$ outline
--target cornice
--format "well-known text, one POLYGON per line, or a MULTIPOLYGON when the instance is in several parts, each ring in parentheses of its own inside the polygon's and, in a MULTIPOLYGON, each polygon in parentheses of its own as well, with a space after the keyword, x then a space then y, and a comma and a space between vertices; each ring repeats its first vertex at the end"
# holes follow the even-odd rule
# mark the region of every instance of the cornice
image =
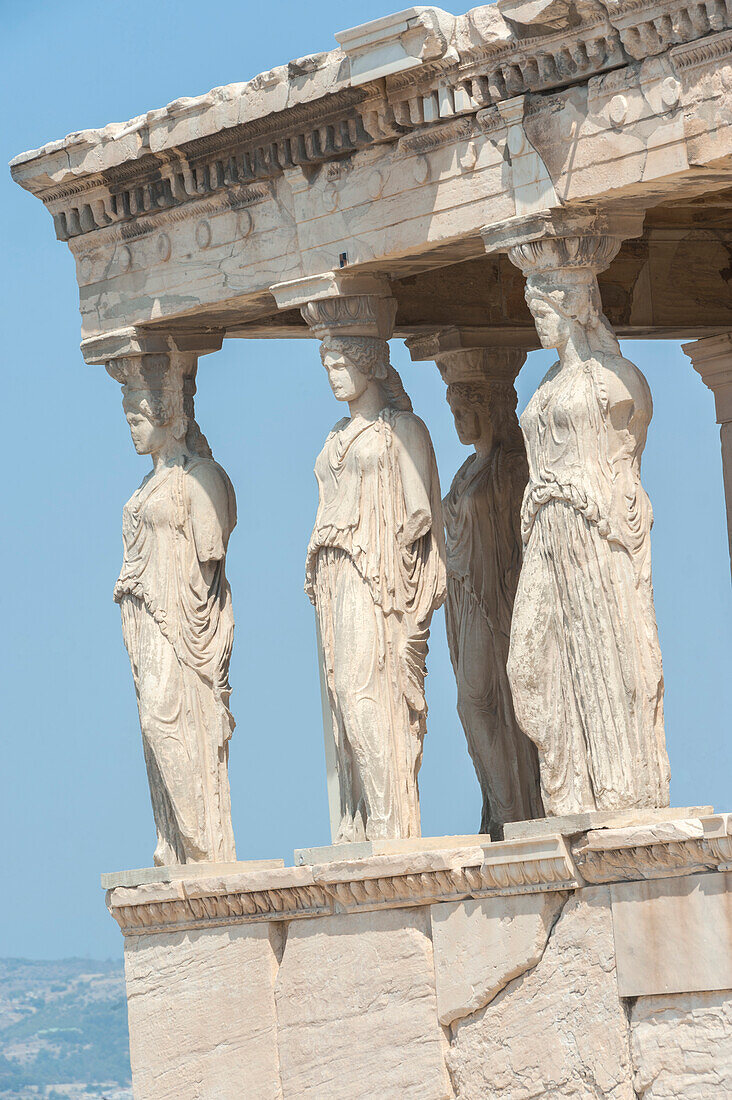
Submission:
POLYGON ((116 888, 107 892, 107 906, 126 936, 264 921, 285 921, 366 910, 411 907, 465 899, 580 889, 587 884, 640 880, 729 870, 732 865, 732 814, 718 814, 704 818, 670 821, 619 829, 596 829, 570 838, 558 834, 461 848, 414 852, 295 867, 227 874, 183 877, 177 881, 116 888))
POLYGON ((124 125, 80 133, 16 159, 10 170, 21 185, 39 195, 54 216, 58 237, 64 241, 122 223, 128 225, 202 198, 228 205, 222 196, 253 183, 274 179, 297 165, 307 174, 372 146, 398 142, 402 151, 426 151, 457 138, 469 139, 475 125, 486 127, 488 111, 504 100, 534 92, 543 100, 554 91, 668 51, 678 69, 687 69, 727 55, 732 45, 732 15, 722 0, 630 0, 617 6, 602 8, 576 28, 518 38, 497 12, 489 30, 465 32, 473 13, 456 19, 453 39, 440 58, 423 61, 404 71, 351 87, 347 59, 339 50, 264 74, 245 85, 231 85, 190 101, 179 101, 124 125), (311 71, 317 78, 308 92, 302 73, 311 71), (238 121, 244 107, 253 117, 238 121), (87 162, 96 166, 93 172, 84 171, 87 162))

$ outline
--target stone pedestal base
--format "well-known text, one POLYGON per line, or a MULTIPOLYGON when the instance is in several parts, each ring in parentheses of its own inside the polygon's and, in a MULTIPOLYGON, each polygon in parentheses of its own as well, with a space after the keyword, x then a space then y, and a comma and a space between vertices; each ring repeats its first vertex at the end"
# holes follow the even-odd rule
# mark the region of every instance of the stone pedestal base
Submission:
POLYGON ((296 849, 293 854, 294 864, 300 866, 334 862, 341 862, 383 855, 392 855, 488 845, 492 842, 489 834, 472 834, 440 837, 419 837, 403 839, 387 839, 349 843, 342 843, 319 847, 296 849))
POLYGON ((507 823, 504 827, 504 839, 509 840, 550 835, 558 832, 565 836, 571 836, 597 829, 622 828, 639 825, 649 825, 686 819, 694 819, 713 816, 713 806, 697 807, 608 811, 593 811, 557 817, 548 817, 507 823))
POLYGON ((732 815, 721 814, 583 833, 383 855, 299 867, 251 869, 114 888, 107 901, 124 934, 134 1092, 137 1100, 404 1100, 574 1098, 707 1100, 732 1094, 732 875, 724 871, 732 858, 732 815))

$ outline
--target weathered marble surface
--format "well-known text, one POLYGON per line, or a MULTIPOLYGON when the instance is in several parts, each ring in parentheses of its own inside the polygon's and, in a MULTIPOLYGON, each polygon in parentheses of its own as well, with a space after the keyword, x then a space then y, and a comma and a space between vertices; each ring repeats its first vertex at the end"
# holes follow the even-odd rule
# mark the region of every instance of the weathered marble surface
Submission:
POLYGON ((123 386, 123 406, 137 453, 151 456, 152 468, 123 510, 123 564, 113 595, 120 607, 124 640, 129 654, 136 691, 144 751, 157 834, 154 863, 161 866, 195 862, 234 862, 236 857, 231 815, 228 770, 229 741, 235 724, 229 706, 230 688, 228 676, 234 628, 230 589, 224 569, 229 537, 236 523, 236 499, 227 474, 213 459, 210 448, 193 416, 197 355, 179 349, 173 341, 164 353, 151 353, 142 346, 134 353, 108 360, 107 369, 123 386))
POLYGON ((499 898, 438 904, 431 907, 431 924, 434 949, 438 1016, 442 1024, 449 1025, 483 1008, 512 980, 535 966, 541 958, 553 925, 566 901, 566 893, 547 893, 518 895, 510 898, 499 898))
POLYGON ((483 846, 491 842, 490 836, 478 834, 437 837, 416 837, 367 841, 349 844, 337 844, 312 848, 294 849, 294 864, 298 866, 366 859, 373 856, 394 855, 483 846))
POLYGON ((277 927, 264 924, 127 938, 125 952, 131 1059, 135 1100, 234 1100, 235 1096, 255 1100, 277 1100, 281 1097, 274 992, 278 938, 277 927))
POLYGON ((239 861, 232 863, 188 863, 181 865, 160 866, 105 873, 101 875, 102 889, 111 890, 119 887, 132 888, 145 884, 154 884, 180 881, 195 875, 205 876, 234 875, 254 871, 284 868, 284 859, 269 860, 239 861))
MULTIPOLYGON (((728 187, 732 136, 729 83, 730 16, 721 4, 671 0, 661 17, 650 0, 629 6, 609 2, 584 5, 586 16, 567 28, 536 35, 495 5, 483 5, 457 17, 423 11, 399 26, 390 18, 342 37, 346 48, 296 59, 258 76, 99 130, 80 131, 17 158, 11 169, 17 181, 44 201, 75 256, 85 337, 133 323, 187 319, 197 304, 209 323, 239 334, 249 324, 291 329, 293 317, 277 317, 268 289, 273 284, 330 269, 341 254, 353 269, 374 263, 406 280, 428 267, 472 259, 480 253, 478 234, 484 224, 555 204, 607 200, 644 209, 666 199, 693 201, 700 191, 728 187), (396 72, 363 55, 393 47, 411 66, 396 72)), ((716 331, 730 319, 724 276, 726 240, 713 213, 700 232, 699 211, 688 210, 671 245, 663 229, 654 241, 653 261, 639 274, 632 254, 618 278, 619 308, 631 330, 694 336, 716 331)))
POLYGON ((337 421, 314 465, 319 493, 318 509, 307 553, 305 588, 316 609, 321 649, 322 678, 330 710, 340 797, 340 822, 333 840, 337 843, 419 836, 421 831, 417 780, 426 728, 425 674, 431 616, 445 596, 444 538, 438 469, 426 425, 415 415, 400 378, 389 361, 388 342, 395 306, 390 298, 372 294, 347 293, 335 298, 327 287, 325 296, 308 300, 301 310, 321 342, 321 356, 335 399, 348 404, 350 416, 337 421))
POLYGON ((700 819, 690 838, 687 827, 676 834, 669 827, 639 837, 636 829, 599 831, 616 834, 613 846, 595 845, 591 838, 597 831, 573 837, 543 836, 481 845, 468 837, 462 847, 434 846, 421 852, 408 846, 392 854, 354 856, 346 845, 341 861, 331 851, 323 864, 233 873, 212 865, 202 875, 197 868, 170 881, 149 882, 135 887, 118 886, 107 892, 107 906, 125 934, 153 933, 163 924, 169 928, 204 927, 221 919, 286 921, 291 919, 376 908, 398 908, 441 901, 580 889, 584 882, 606 883, 686 877, 704 871, 729 871, 732 857, 732 814, 719 814, 700 819))
POLYGON ((330 917, 321 920, 294 922, 288 930, 287 942, 275 989, 283 1092, 285 1097, 339 1100, 349 1097, 371 1100, 376 1095, 413 1100, 448 1100, 452 1095, 444 1058, 446 1041, 437 1019, 434 970, 427 909, 330 917))
POLYGON ((507 824, 504 834, 506 840, 526 838, 558 833, 567 837, 592 831, 600 831, 604 837, 609 830, 638 826, 651 827, 656 823, 663 826, 680 819, 699 819, 713 814, 713 806, 698 807, 668 807, 655 809, 646 807, 631 810, 609 811, 590 811, 579 814, 564 815, 507 824))
POLYGON ((719 1100, 732 1096, 732 989, 720 992, 703 992, 638 998, 630 1009, 632 1057, 635 1069, 634 1085, 641 1100, 719 1100))
POLYGON ((304 867, 254 870, 113 889, 108 900, 125 932, 133 1061, 142 1096, 158 1100, 236 1100, 241 1094, 264 1099, 427 1096, 456 1100, 531 1100, 544 1095, 585 1100, 712 1100, 729 1092, 732 990, 707 991, 708 974, 698 967, 693 944, 730 942, 730 908, 685 910, 689 890, 730 898, 730 875, 715 871, 729 855, 732 817, 724 816, 599 831, 617 874, 638 894, 630 908, 649 957, 661 961, 665 942, 674 938, 678 958, 669 965, 692 975, 699 988, 688 993, 622 998, 615 955, 625 950, 625 936, 613 918, 615 885, 588 887, 565 877, 573 858, 563 838, 540 838, 460 848, 411 851, 304 867), (678 929, 653 914, 657 892, 670 899, 678 929), (716 860, 707 874, 687 876, 700 857, 716 860))
POLYGON ((634 1100, 626 1014, 618 997, 615 976, 613 937, 608 888, 587 888, 567 902, 537 966, 510 984, 483 1010, 455 1024, 448 1060, 455 1091, 460 1100, 479 1100, 497 1093, 511 1100, 531 1100, 538 1095, 590 1097, 601 1096, 607 1100, 634 1100))
POLYGON ((529 464, 529 480, 523 500, 521 517, 524 557, 512 617, 508 671, 518 723, 538 748, 544 809, 548 815, 668 806, 670 775, 663 721, 663 677, 651 578, 650 539, 652 508, 640 480, 641 459, 653 410, 649 386, 640 371, 622 355, 617 339, 603 312, 595 273, 608 265, 624 236, 638 234, 631 218, 615 225, 591 211, 512 221, 483 234, 489 249, 503 249, 526 276, 526 297, 543 347, 558 350, 559 359, 546 375, 521 416, 529 464))
POLYGON ((618 985, 621 996, 630 997, 659 994, 732 989, 732 940, 728 934, 732 924, 732 872, 712 875, 700 874, 678 879, 658 879, 653 881, 620 883, 612 886, 612 907, 618 970, 618 985))

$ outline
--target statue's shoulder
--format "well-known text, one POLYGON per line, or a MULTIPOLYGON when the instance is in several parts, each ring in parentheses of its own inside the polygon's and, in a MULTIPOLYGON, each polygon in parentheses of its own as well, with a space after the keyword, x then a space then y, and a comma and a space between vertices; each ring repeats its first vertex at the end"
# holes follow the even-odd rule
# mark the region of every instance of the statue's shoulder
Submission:
POLYGON ((456 472, 452 480, 451 486, 444 498, 443 503, 447 504, 456 501, 464 495, 466 487, 466 483, 470 478, 472 469, 475 463, 477 454, 473 453, 468 455, 463 463, 456 472))
POLYGON ((231 482, 225 470, 212 458, 196 456, 189 460, 183 468, 183 474, 188 480, 188 493, 202 492, 219 510, 226 508, 235 514, 236 508, 235 493, 231 482))
POLYGON ((225 471, 212 457, 194 456, 188 460, 183 468, 183 473, 193 478, 200 483, 229 483, 229 478, 225 471))
POLYGON ((556 360, 548 370, 542 379, 535 393, 536 394, 541 387, 551 384, 557 376, 561 368, 561 360, 556 360))
POLYGON ((429 431, 425 423, 418 415, 411 411, 394 409, 388 409, 388 419, 394 431, 405 444, 412 442, 432 447, 429 431))
POLYGON ((463 463, 459 468, 456 473, 453 480, 453 485, 460 482, 470 475, 477 461, 477 454, 474 452, 469 454, 463 463))
POLYGON ((650 421, 653 410, 653 403, 650 387, 642 371, 631 361, 620 355, 613 362, 613 372, 619 381, 619 386, 612 386, 617 392, 618 399, 622 401, 626 393, 632 398, 637 413, 646 415, 650 421))

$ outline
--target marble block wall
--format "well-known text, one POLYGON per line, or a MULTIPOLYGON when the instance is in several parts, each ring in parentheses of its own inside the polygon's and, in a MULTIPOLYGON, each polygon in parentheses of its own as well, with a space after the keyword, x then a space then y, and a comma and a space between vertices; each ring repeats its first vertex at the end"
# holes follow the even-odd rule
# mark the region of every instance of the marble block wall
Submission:
POLYGON ((107 902, 125 932, 125 954, 135 1100, 370 1100, 531 1099, 542 1096, 580 1100, 704 1100, 732 1095, 732 874, 726 871, 732 819, 719 814, 703 820, 674 822, 659 829, 607 829, 580 835, 348 861, 113 889, 107 902))

